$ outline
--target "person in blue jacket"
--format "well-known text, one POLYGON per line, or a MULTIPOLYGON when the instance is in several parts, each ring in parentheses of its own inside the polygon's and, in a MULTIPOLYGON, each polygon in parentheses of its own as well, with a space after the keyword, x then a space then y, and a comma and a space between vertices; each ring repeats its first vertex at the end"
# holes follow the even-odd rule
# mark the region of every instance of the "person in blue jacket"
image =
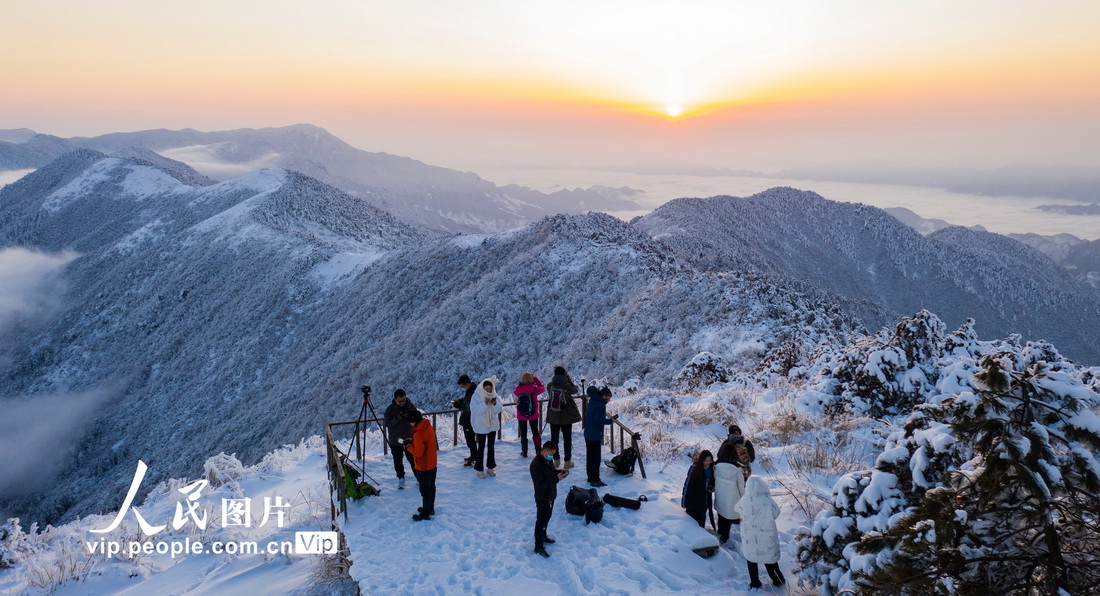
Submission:
POLYGON ((586 446, 586 470, 589 484, 594 487, 602 487, 607 485, 600 478, 601 452, 605 426, 612 424, 613 419, 606 416, 606 406, 612 394, 608 386, 598 389, 593 386, 586 389, 589 400, 585 415, 584 437, 586 446))

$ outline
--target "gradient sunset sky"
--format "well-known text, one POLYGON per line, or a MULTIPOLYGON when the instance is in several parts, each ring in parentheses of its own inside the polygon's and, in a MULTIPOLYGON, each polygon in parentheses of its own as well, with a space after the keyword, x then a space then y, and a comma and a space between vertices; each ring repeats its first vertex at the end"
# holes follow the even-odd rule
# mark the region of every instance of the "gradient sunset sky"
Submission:
POLYGON ((1023 162, 1092 165, 1100 159, 1100 1, 1085 0, 1035 2, 932 0, 901 3, 878 0, 749 2, 733 0, 661 2, 496 0, 490 1, 331 1, 237 0, 173 2, 114 0, 91 1, 8 2, 0 13, 0 128, 27 128, 64 137, 158 128, 214 130, 310 123, 321 126, 359 148, 410 156, 433 164, 471 170, 504 164, 601 166, 667 161, 767 170, 796 165, 881 160, 924 166, 997 166, 1023 162))

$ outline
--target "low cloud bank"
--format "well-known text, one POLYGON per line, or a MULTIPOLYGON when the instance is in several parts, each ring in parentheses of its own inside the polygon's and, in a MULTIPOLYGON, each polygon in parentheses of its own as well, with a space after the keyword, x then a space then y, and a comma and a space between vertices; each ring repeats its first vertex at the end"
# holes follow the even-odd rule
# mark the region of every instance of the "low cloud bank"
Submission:
POLYGON ((33 493, 46 488, 56 475, 70 462, 73 449, 96 417, 96 413, 107 399, 118 392, 115 388, 100 389, 85 392, 0 400, 0 438, 0 499, 7 499, 33 493))

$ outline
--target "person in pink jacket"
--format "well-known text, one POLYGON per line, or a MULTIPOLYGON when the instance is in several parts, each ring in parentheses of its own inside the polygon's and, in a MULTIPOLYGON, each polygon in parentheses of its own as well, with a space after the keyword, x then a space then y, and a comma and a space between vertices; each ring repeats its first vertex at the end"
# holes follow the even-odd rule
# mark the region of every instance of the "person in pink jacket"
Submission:
POLYGON ((516 410, 522 458, 528 457, 528 446, 527 431, 529 426, 536 453, 540 450, 542 445, 540 423, 540 410, 538 398, 545 390, 543 383, 530 372, 524 372, 520 378, 520 382, 513 392, 517 402, 516 410))

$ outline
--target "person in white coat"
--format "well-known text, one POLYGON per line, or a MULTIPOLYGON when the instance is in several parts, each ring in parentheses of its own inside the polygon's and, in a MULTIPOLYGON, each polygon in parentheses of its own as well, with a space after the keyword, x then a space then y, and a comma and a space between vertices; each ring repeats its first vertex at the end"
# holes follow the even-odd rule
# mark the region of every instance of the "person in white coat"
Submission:
POLYGON ((746 480, 743 468, 736 465, 733 458, 735 457, 733 446, 729 444, 724 444, 717 457, 717 462, 714 467, 715 482, 714 499, 714 507, 718 514, 717 528, 718 536, 721 543, 728 541, 731 528, 734 523, 740 523, 740 514, 735 510, 735 506, 745 493, 746 487, 746 480))
POLYGON ((484 380, 473 396, 470 403, 471 417, 471 426, 476 436, 476 459, 474 465, 480 478, 484 478, 488 475, 496 476, 495 446, 496 434, 500 427, 498 415, 503 411, 503 401, 495 391, 498 379, 494 376, 484 380))
POLYGON ((785 579, 778 565, 780 551, 777 528, 775 521, 781 510, 771 496, 768 486, 763 479, 757 476, 750 476, 746 484, 746 493, 733 508, 741 517, 742 554, 746 557, 750 579, 750 590, 762 587, 759 577, 758 564, 763 563, 775 586, 785 585, 785 579))

